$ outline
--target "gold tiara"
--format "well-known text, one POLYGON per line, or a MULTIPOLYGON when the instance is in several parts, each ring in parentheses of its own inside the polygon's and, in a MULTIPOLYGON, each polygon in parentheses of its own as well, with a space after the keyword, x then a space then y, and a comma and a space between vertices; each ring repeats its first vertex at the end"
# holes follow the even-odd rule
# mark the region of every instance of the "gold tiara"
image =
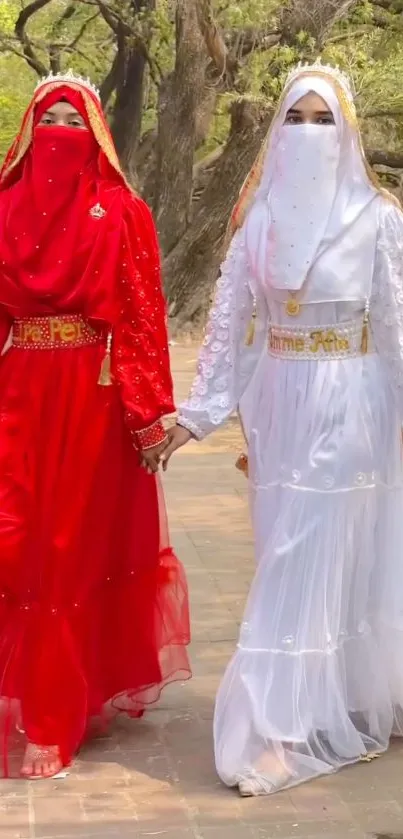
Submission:
POLYGON ((84 88, 97 97, 100 102, 100 94, 98 88, 93 84, 89 78, 85 78, 75 74, 70 68, 67 72, 62 72, 55 74, 51 73, 46 77, 41 79, 35 88, 35 92, 42 88, 43 86, 54 83, 61 84, 73 84, 84 88))
POLYGON ((285 86, 287 88, 302 75, 309 74, 327 75, 338 83, 343 89, 350 102, 353 104, 356 93, 352 85, 350 78, 341 70, 339 66, 324 65, 319 57, 313 64, 304 64, 301 62, 288 74, 285 86))

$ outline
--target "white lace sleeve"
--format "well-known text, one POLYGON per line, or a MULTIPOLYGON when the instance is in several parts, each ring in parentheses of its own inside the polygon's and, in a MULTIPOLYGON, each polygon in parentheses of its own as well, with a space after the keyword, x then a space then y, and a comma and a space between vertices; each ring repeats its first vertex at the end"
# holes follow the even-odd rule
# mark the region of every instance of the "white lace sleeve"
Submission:
POLYGON ((380 219, 370 312, 371 326, 377 351, 384 362, 394 391, 400 415, 403 423, 403 213, 390 202, 385 201, 381 208, 380 219))
POLYGON ((201 439, 223 423, 237 407, 260 358, 267 335, 267 309, 263 296, 254 289, 248 266, 242 231, 238 231, 233 239, 217 284, 215 301, 210 314, 203 344, 199 355, 197 373, 188 399, 179 408, 178 423, 191 431, 196 438, 201 439), (254 301, 256 303, 255 337, 252 346, 246 346, 245 340, 254 310, 254 301))

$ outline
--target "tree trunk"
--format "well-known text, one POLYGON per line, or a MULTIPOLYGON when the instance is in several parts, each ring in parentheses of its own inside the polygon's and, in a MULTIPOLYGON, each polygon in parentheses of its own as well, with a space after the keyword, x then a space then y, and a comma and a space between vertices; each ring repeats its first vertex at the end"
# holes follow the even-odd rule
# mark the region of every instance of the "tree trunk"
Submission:
MULTIPOLYGON (((130 181, 135 182, 135 158, 137 146, 140 138, 143 112, 145 83, 147 71, 147 59, 145 45, 133 38, 128 37, 123 22, 118 26, 117 37, 117 44, 118 52, 114 62, 115 68, 116 92, 111 129, 113 137, 122 166, 130 181)), ((155 10, 155 0, 132 0, 131 5, 133 19, 142 12, 155 10)))
POLYGON ((358 5, 359 0, 289 0, 284 5, 281 15, 281 27, 282 35, 281 39, 283 43, 298 44, 300 32, 306 32, 314 39, 316 51, 324 46, 329 32, 337 21, 345 19, 353 8, 358 5))
MULTIPOLYGON (((158 187, 157 178, 157 156, 158 134, 157 129, 150 129, 141 139, 138 145, 136 156, 137 185, 147 203, 154 208, 156 204, 156 191, 158 187)), ((195 115, 195 146, 196 150, 202 146, 208 135, 217 98, 217 90, 209 84, 209 80, 207 78, 195 115)), ((192 187, 194 191, 194 182, 192 187)))
POLYGON ((167 257, 164 264, 166 292, 174 328, 180 330, 204 315, 210 300, 212 287, 217 277, 222 254, 221 249, 230 212, 237 199, 240 188, 255 159, 269 126, 272 114, 247 100, 241 100, 233 106, 231 130, 226 146, 195 209, 192 223, 176 247, 167 257))
POLYGON ((113 137, 122 166, 129 179, 133 181, 135 177, 135 155, 141 131, 145 75, 146 71, 146 61, 143 51, 137 47, 127 48, 127 52, 124 62, 124 72, 116 87, 116 97, 111 128, 113 137))
POLYGON ((400 152, 394 152, 386 150, 377 150, 371 149, 366 151, 366 155, 369 162, 372 166, 379 165, 388 167, 394 169, 403 169, 403 154, 400 152))
POLYGON ((158 122, 158 136, 156 154, 156 171, 153 207, 164 253, 169 253, 182 237, 188 225, 192 193, 192 179, 194 156, 197 139, 198 122, 197 118, 200 99, 203 95, 205 74, 206 58, 204 43, 198 25, 196 9, 197 0, 177 0, 176 21, 176 60, 174 72, 162 83, 160 90, 158 122))

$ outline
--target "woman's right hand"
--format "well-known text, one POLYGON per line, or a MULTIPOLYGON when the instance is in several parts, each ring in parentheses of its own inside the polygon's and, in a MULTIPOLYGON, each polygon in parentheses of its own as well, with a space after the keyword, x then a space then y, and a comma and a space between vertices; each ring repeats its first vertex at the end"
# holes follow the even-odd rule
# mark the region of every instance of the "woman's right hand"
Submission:
POLYGON ((169 461, 173 453, 178 449, 185 445, 193 436, 190 431, 189 431, 178 424, 167 430, 168 443, 162 455, 161 459, 163 466, 163 471, 167 470, 169 461))

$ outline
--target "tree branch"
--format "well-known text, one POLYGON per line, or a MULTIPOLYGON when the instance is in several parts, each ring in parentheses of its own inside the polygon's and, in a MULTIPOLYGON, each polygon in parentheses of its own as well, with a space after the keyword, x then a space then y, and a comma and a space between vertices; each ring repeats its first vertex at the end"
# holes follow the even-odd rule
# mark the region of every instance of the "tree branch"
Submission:
POLYGON ((75 49, 77 45, 84 35, 91 23, 99 17, 100 13, 98 10, 97 12, 88 18, 83 23, 79 31, 73 40, 67 45, 66 49, 73 50, 75 49))
POLYGON ((351 38, 358 38, 363 35, 370 33, 373 28, 370 24, 366 25, 362 25, 352 30, 351 29, 347 29, 334 35, 326 39, 326 45, 336 44, 343 43, 347 41, 351 41, 351 38))
POLYGON ((226 34, 225 40, 231 55, 239 60, 247 57, 253 52, 260 50, 266 50, 280 43, 281 37, 281 32, 274 30, 270 32, 263 30, 246 29, 241 32, 237 32, 235 38, 233 33, 226 34))
POLYGON ((69 20, 75 15, 77 8, 74 3, 70 3, 66 8, 62 15, 54 22, 50 35, 49 51, 50 67, 53 73, 56 73, 60 71, 60 60, 61 50, 57 41, 63 29, 64 23, 69 20))
POLYGON ((237 67, 237 62, 232 59, 226 45, 222 34, 215 20, 211 4, 211 0, 197 0, 196 8, 198 24, 206 45, 207 51, 215 67, 219 74, 220 78, 226 78, 233 83, 237 67))
POLYGON ((397 10, 395 8, 395 4, 394 0, 370 0, 372 6, 375 6, 384 10, 389 11, 393 13, 397 10))
POLYGON ((381 165, 393 169, 403 169, 403 155, 402 153, 379 150, 367 150, 366 155, 369 162, 372 166, 377 165, 381 165))
POLYGON ((104 78, 100 86, 100 95, 102 104, 105 109, 112 94, 116 88, 123 73, 126 59, 125 40, 124 38, 118 38, 118 48, 109 71, 104 78))
POLYGON ((113 9, 103 0, 79 0, 89 5, 97 5, 103 18, 110 28, 118 35, 120 31, 124 32, 127 37, 133 34, 132 28, 128 24, 126 20, 114 9, 113 9))
POLYGON ((401 118, 403 115, 403 109, 395 108, 397 109, 392 108, 388 110, 383 109, 375 110, 362 113, 358 113, 359 119, 380 119, 384 118, 389 119, 401 118))
POLYGON ((48 69, 35 53, 31 40, 27 34, 26 30, 26 26, 30 19, 39 11, 51 2, 51 0, 33 0, 33 2, 29 3, 19 14, 15 27, 15 34, 22 46, 24 57, 27 62, 38 75, 41 76, 48 74, 48 69))
MULTIPOLYGON (((4 50, 11 53, 17 57, 25 61, 27 61, 25 54, 20 50, 13 46, 12 42, 7 40, 7 42, 2 42, 3 47, 4 45, 4 50)), ((46 73, 48 72, 47 70, 46 73)))
POLYGON ((346 18, 350 11, 358 4, 359 0, 289 0, 282 11, 280 23, 283 31, 283 38, 285 43, 297 43, 298 35, 303 31, 308 33, 315 40, 317 49, 321 49, 330 31, 337 22, 346 18))

